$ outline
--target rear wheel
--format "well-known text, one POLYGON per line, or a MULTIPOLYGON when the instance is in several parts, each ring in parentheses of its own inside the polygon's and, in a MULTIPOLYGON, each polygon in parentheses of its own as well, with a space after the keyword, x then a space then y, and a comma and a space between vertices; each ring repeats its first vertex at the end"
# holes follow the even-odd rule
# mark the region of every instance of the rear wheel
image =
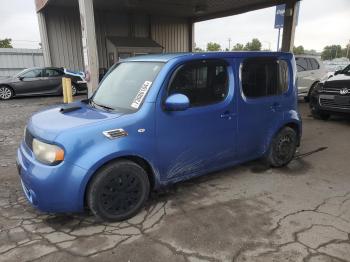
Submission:
POLYGON ((150 185, 147 174, 143 168, 134 162, 127 160, 119 160, 104 167, 96 173, 88 188, 87 195, 87 199, 88 205, 93 214, 103 220, 110 221, 121 221, 129 218, 137 214, 143 206, 148 197, 150 189, 150 185))
POLYGON ((6 86, 0 86, 0 99, 3 100, 7 100, 11 99, 14 95, 14 93, 12 89, 10 87, 6 86))
POLYGON ((297 134, 295 130, 289 127, 285 127, 279 131, 273 139, 270 146, 266 159, 269 164, 274 167, 281 167, 287 165, 294 157, 296 150, 298 142, 297 134))

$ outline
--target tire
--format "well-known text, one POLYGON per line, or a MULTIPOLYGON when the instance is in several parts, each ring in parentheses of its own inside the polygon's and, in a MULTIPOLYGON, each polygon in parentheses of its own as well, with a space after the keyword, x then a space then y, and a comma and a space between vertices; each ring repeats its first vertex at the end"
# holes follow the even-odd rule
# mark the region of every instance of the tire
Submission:
POLYGON ((71 88, 72 92, 72 96, 76 96, 78 92, 77 89, 77 87, 73 82, 71 88))
POLYGON ((310 100, 310 97, 314 89, 318 83, 319 82, 317 82, 313 83, 313 84, 310 88, 307 96, 304 97, 304 101, 307 102, 311 101, 310 100))
POLYGON ((276 134, 272 141, 268 152, 266 158, 268 164, 273 167, 282 167, 287 165, 294 157, 296 150, 298 142, 297 134, 295 130, 289 127, 284 127, 276 134))
POLYGON ((0 86, 0 100, 8 100, 12 98, 13 98, 14 94, 14 92, 11 87, 5 86, 0 86))
POLYGON ((150 185, 147 173, 143 168, 134 162, 127 160, 120 160, 111 163, 99 170, 94 176, 88 187, 87 194, 87 203, 89 208, 94 215, 100 219, 107 221, 121 221, 132 217, 137 214, 144 205, 149 195, 150 189, 150 185))

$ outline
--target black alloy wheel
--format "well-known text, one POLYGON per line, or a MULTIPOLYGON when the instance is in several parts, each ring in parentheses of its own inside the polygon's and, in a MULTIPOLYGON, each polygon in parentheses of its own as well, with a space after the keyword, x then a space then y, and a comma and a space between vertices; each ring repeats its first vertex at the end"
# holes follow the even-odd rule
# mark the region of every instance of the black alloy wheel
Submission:
POLYGON ((271 143, 270 148, 267 155, 267 162, 273 167, 281 167, 287 165, 294 157, 296 150, 298 142, 297 134, 295 130, 289 127, 285 127, 278 132, 278 133, 273 139, 271 143))
POLYGON ((93 214, 102 220, 111 221, 121 221, 129 218, 137 214, 143 206, 147 199, 149 194, 150 186, 149 180, 147 174, 143 168, 134 162, 127 160, 119 160, 104 167, 95 174, 89 185, 87 193, 87 199, 88 205, 93 214))

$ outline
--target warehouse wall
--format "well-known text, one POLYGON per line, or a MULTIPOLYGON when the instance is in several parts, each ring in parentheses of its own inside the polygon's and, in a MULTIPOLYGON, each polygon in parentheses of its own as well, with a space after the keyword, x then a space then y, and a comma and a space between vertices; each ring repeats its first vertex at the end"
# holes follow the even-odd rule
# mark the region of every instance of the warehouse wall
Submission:
POLYGON ((72 70, 83 71, 82 41, 82 36, 78 8, 47 7, 44 11, 48 36, 50 51, 52 66, 65 67, 72 70))
POLYGON ((44 62, 42 50, 38 49, 24 49, 4 48, 0 48, 0 78, 4 78, 10 76, 12 76, 18 73, 24 69, 32 67, 40 67, 44 66, 44 62))
MULTIPOLYGON (((107 36, 142 37, 150 37, 164 47, 164 52, 184 52, 189 51, 189 25, 186 18, 158 17, 152 17, 142 14, 119 14, 113 11, 109 11, 95 10, 96 38, 98 50, 99 64, 100 68, 104 67, 107 68, 108 61, 106 43, 107 36)), ((83 62, 81 32, 78 8, 69 8, 53 6, 48 6, 43 11, 45 16, 52 66, 66 67, 73 70, 83 71, 83 62)))
POLYGON ((189 24, 186 19, 182 18, 160 17, 152 17, 151 22, 151 33, 152 39, 157 42, 165 48, 165 52, 187 52, 190 50, 189 45, 189 24))

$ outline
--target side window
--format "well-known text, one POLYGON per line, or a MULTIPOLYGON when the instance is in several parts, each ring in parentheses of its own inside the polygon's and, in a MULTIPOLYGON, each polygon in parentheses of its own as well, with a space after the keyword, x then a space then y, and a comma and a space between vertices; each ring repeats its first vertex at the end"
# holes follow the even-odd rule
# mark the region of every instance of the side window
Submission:
POLYGON ((288 70, 288 66, 287 62, 283 60, 279 60, 275 58, 249 58, 243 61, 241 75, 242 89, 245 96, 249 98, 257 98, 261 97, 281 95, 288 90, 289 76, 288 70))
POLYGON ((168 89, 168 96, 177 93, 186 95, 189 98, 191 107, 210 105, 219 102, 225 99, 228 93, 228 75, 226 62, 219 60, 205 60, 207 61, 193 62, 184 65, 177 70, 172 77, 168 89))
POLYGON ((296 58, 297 70, 299 72, 304 71, 308 71, 309 69, 309 67, 306 59, 302 57, 298 57, 296 58))
POLYGON ((309 59, 311 66, 311 70, 317 70, 321 67, 320 66, 317 60, 313 58, 311 58, 309 59))
POLYGON ((64 74, 60 71, 55 69, 45 69, 44 72, 44 77, 57 77, 62 75, 64 74))
POLYGON ((21 75, 21 77, 26 78, 34 78, 41 77, 41 72, 43 71, 39 69, 36 69, 29 71, 21 75))

